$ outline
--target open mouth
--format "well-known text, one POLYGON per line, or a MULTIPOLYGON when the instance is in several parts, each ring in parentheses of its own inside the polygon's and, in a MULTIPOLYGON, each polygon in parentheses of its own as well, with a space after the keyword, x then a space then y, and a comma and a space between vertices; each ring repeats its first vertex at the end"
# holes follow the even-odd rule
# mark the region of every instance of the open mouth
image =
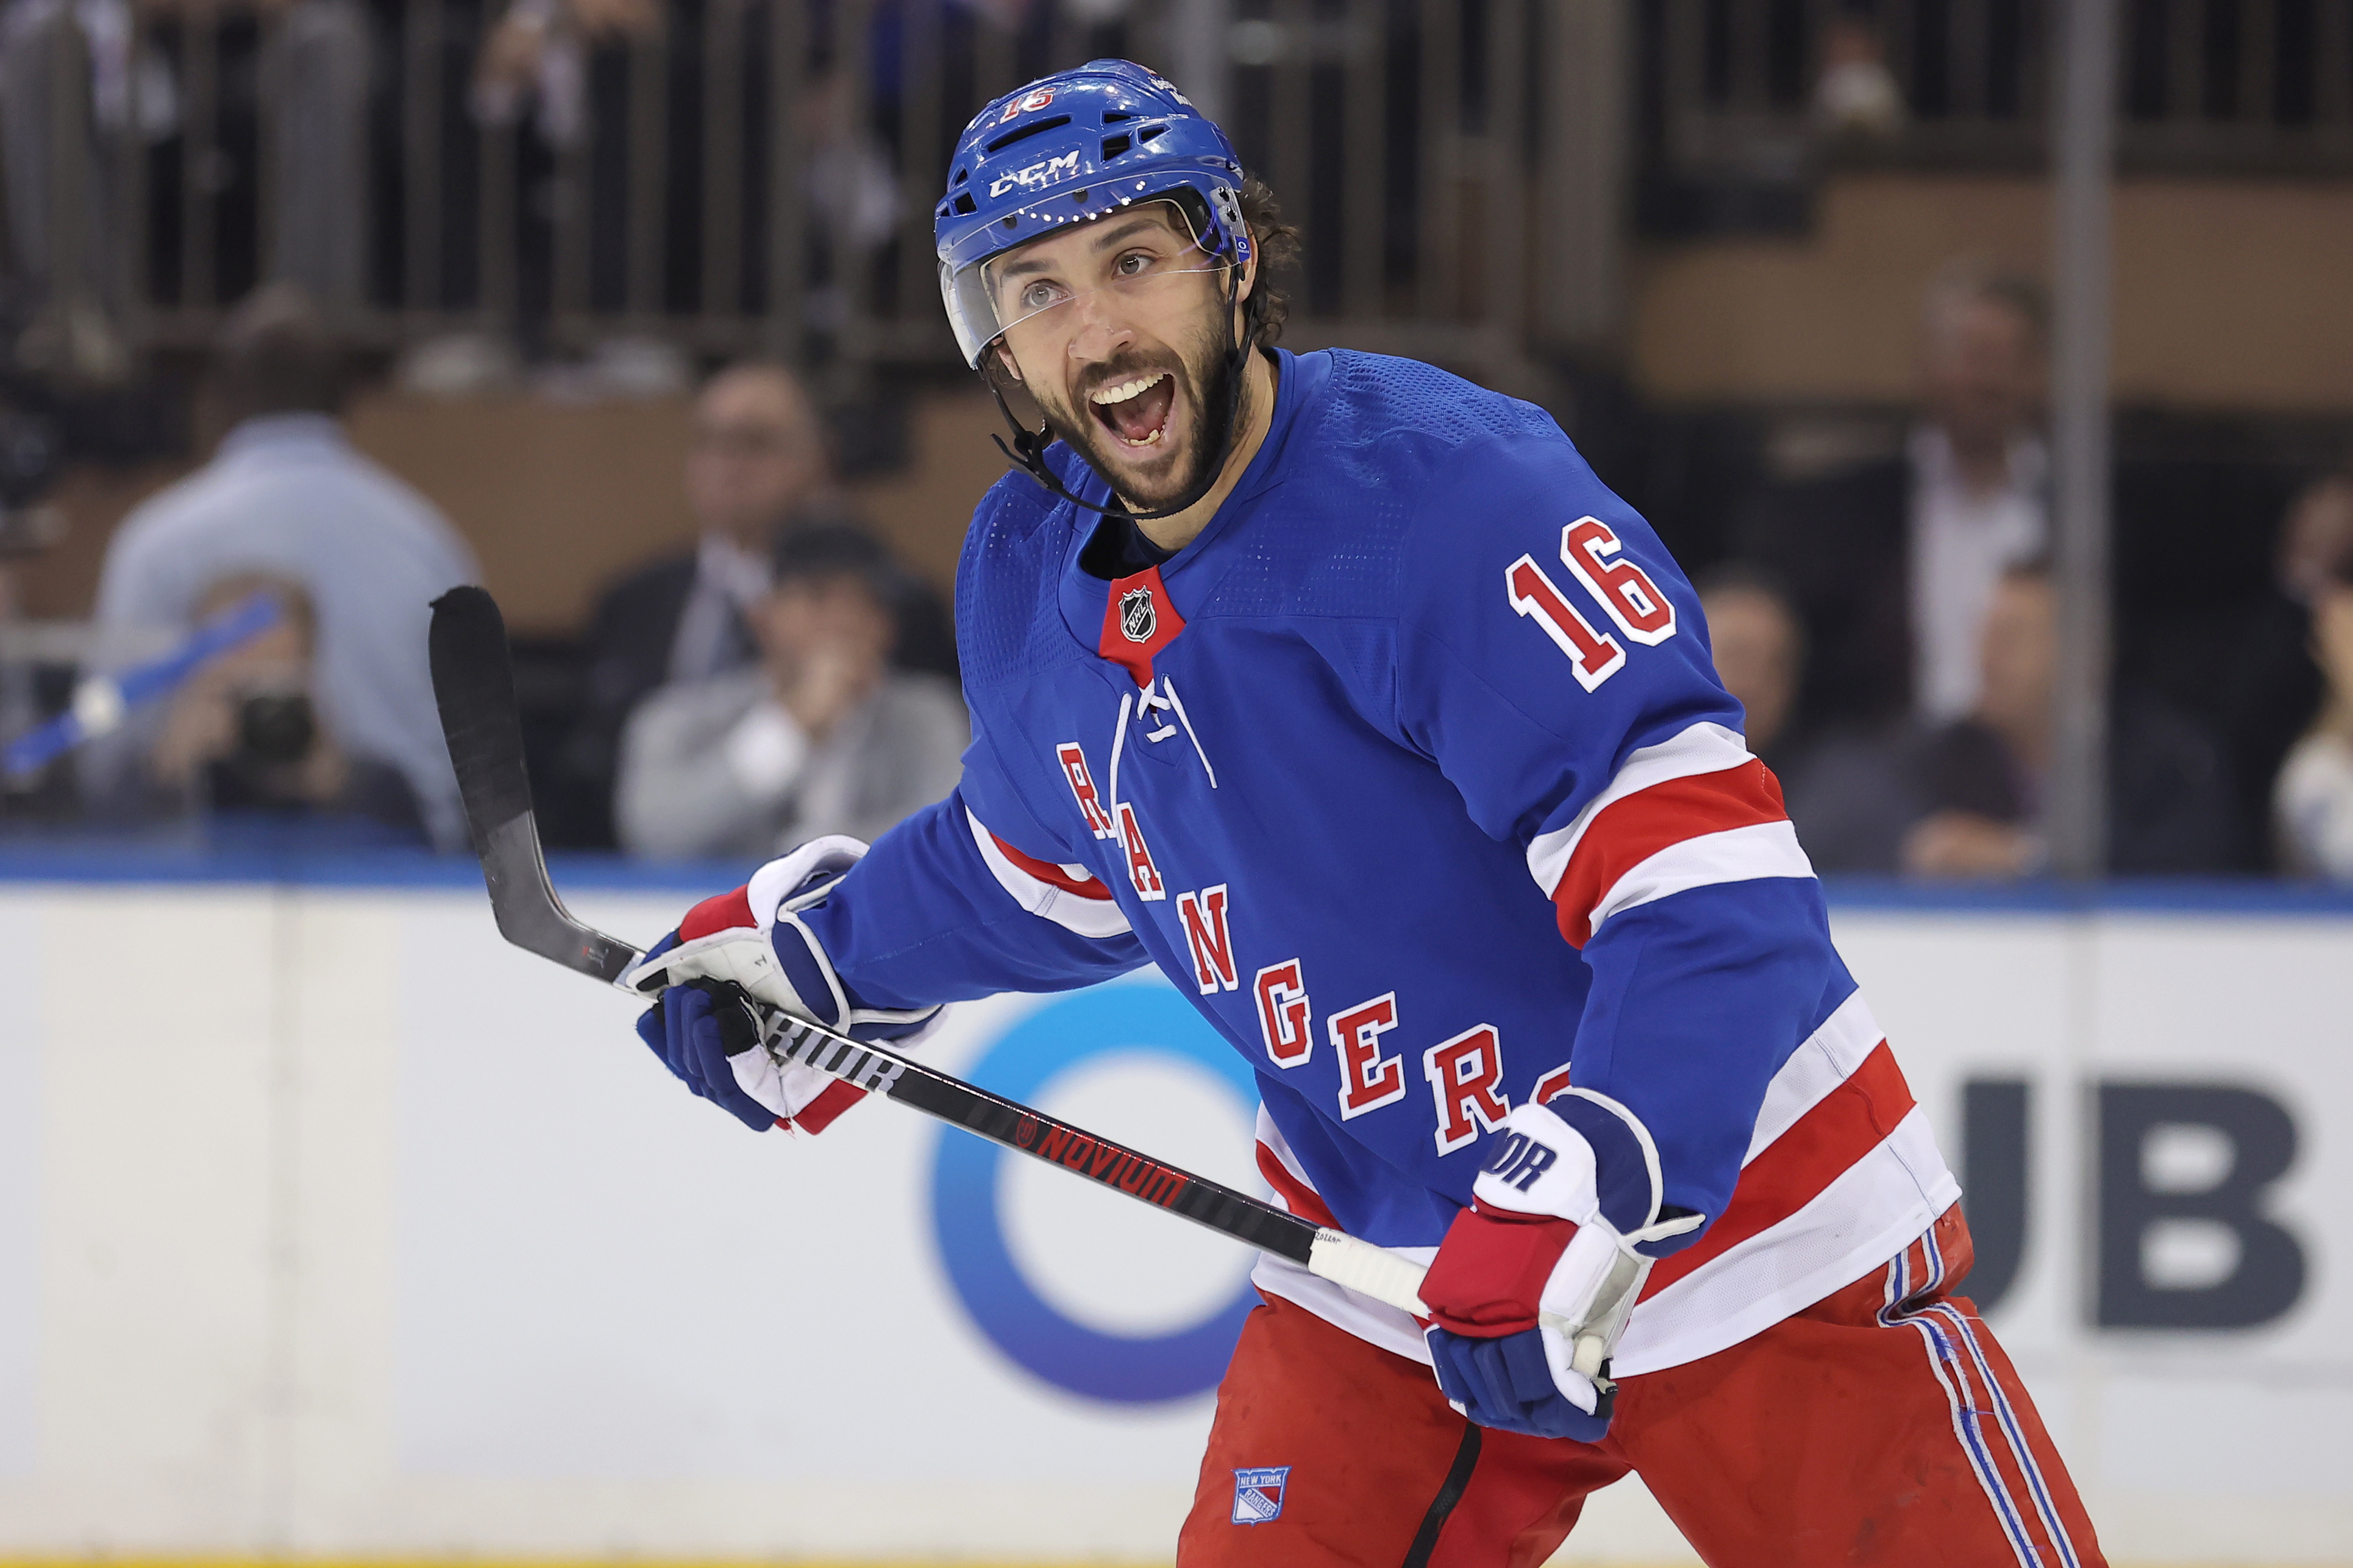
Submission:
POLYGON ((1095 416, 1126 449, 1140 450, 1156 446, 1162 441, 1172 415, 1176 384, 1171 374, 1158 371, 1094 391, 1089 397, 1095 416))

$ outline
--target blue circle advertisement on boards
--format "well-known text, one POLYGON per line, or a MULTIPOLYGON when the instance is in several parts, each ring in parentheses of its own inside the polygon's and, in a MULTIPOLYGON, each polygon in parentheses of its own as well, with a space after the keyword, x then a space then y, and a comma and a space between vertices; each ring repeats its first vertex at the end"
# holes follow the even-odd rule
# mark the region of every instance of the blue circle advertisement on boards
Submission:
MULTIPOLYGON (((1190 1396, 1213 1388, 1224 1372, 1244 1318, 1258 1299, 1247 1281, 1231 1300, 1193 1325, 1152 1337, 1110 1333, 1074 1321, 1048 1302, 1024 1275, 1007 1240, 999 1179, 1004 1149, 954 1129, 941 1130, 932 1180, 933 1223, 938 1251, 955 1290, 976 1327, 1008 1358, 1039 1379, 1072 1393, 1110 1403, 1155 1403, 1190 1396)), ((1181 995, 1157 984, 1115 984, 1059 997, 1017 1023, 971 1067, 968 1081, 1008 1099, 1035 1105, 1061 1076, 1092 1058, 1116 1052, 1158 1052, 1207 1070, 1250 1105, 1256 1104, 1257 1086, 1248 1066, 1181 995)), ((1139 1224, 1170 1223, 1138 1215, 1139 1224)))

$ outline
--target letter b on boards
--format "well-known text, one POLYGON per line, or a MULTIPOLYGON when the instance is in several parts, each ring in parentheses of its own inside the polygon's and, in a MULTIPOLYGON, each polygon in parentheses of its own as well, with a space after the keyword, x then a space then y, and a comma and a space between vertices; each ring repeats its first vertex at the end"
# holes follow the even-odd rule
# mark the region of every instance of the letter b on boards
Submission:
POLYGON ((2210 1084, 2099 1084, 2098 1264, 2094 1321, 2104 1328, 2240 1329, 2267 1322, 2287 1311, 2301 1295, 2307 1269, 2303 1247, 2293 1234, 2260 1213, 2266 1189, 2292 1166, 2297 1132, 2287 1109, 2271 1096, 2245 1088, 2210 1084), (2166 1242, 2183 1242, 2191 1259, 2217 1243, 2230 1261, 2210 1279, 2183 1282, 2160 1278, 2166 1242), (2170 1162, 2188 1170, 2165 1170, 2167 1150, 2186 1151, 2190 1158, 2170 1162), (2227 1152, 2220 1162, 2208 1158, 2218 1147, 2227 1152))

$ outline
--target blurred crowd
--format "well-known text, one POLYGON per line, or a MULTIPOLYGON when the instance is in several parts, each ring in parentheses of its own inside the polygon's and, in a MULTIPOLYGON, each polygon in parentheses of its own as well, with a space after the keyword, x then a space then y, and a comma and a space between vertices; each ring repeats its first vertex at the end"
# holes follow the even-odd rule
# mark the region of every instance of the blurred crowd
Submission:
MULTIPOLYGON (((465 842, 424 659, 426 605, 480 574, 467 542, 423 497, 353 447, 339 418, 351 371, 325 310, 295 284, 257 289, 218 335, 209 379, 227 427, 205 466, 134 509, 108 542, 79 687, 46 716, 17 689, 0 742, 73 725, 78 747, 16 767, 0 795, 13 812, 124 827, 197 818, 231 836, 255 826, 318 845, 465 842), (191 661, 192 637, 226 649, 191 661)), ((1924 302, 1916 415, 1897 455, 1753 490, 1736 510, 1728 551, 1698 576, 1719 672, 1746 709, 1749 745, 1775 769, 1804 845, 1822 872, 2015 879, 2044 870, 2061 600, 2052 579, 2049 461, 2041 432, 2046 327, 2040 293, 2025 279, 1964 264, 1938 276, 1924 302)), ((783 363, 750 360, 717 367, 697 393, 681 489, 698 535, 607 585, 576 639, 573 699, 536 730, 531 766, 549 842, 658 858, 756 858, 823 832, 871 837, 953 785, 966 737, 948 606, 858 515, 837 475, 826 422, 803 383, 783 363)), ((2283 520, 2270 590, 2200 653, 2229 721, 2189 710, 2123 663, 2109 702, 2107 866, 2116 875, 2207 874, 2263 868, 2353 880, 2353 473, 2307 484, 2283 520)), ((9 574, 0 556, 0 630, 8 620, 9 574)))
MULTIPOLYGON (((1923 311, 1916 416, 1899 456, 1761 490, 1744 505, 1734 527, 1732 558, 1701 581, 1720 673, 1747 710, 1749 742, 1775 769, 1808 852, 1821 871, 1981 879, 2023 878, 2045 868, 2061 603, 2052 581, 2049 458, 2041 432, 2048 327, 2042 295, 2031 280, 1962 262, 1933 282, 1923 311)), ((2353 879, 2353 474, 2316 479, 2296 498, 2281 531, 2273 588, 2244 627, 2218 626, 2208 658, 2230 698, 2231 722, 2217 727, 2169 701, 2132 668, 2120 668, 2108 699, 2106 865, 2113 875, 2214 874, 2273 865, 2293 873, 2353 879)))
MULTIPOLYGON (((426 499, 356 449, 341 424, 353 309, 411 298, 454 309, 485 301, 480 170, 448 161, 433 278, 398 277, 432 248, 399 244, 401 116, 427 102, 440 134, 512 129, 513 296, 498 329, 409 342, 393 372, 409 391, 459 395, 513 386, 527 362, 573 377, 565 395, 691 395, 692 443, 680 483, 698 535, 606 585, 565 655, 561 695, 526 724, 542 826, 552 845, 655 857, 752 857, 824 831, 871 836, 949 785, 965 736, 950 613, 938 589, 896 560, 847 497, 828 423, 790 366, 758 360, 708 367, 659 334, 550 368, 560 233, 589 312, 636 331, 665 313, 761 317, 771 194, 760 137, 713 141, 765 122, 767 0, 446 0, 427 48, 361 0, 0 0, 0 821, 261 825, 322 843, 464 842, 423 658, 425 604, 480 573, 468 544, 426 499), (209 382, 227 431, 200 468, 127 517, 109 542, 85 646, 23 653, 8 559, 54 543, 13 411, 25 378, 93 386, 135 374, 124 306, 194 300, 181 182, 213 182, 216 216, 268 190, 270 222, 222 226, 206 255, 216 292, 245 295, 210 351, 209 382), (145 222, 127 224, 121 145, 148 148, 145 222), (644 145, 659 148, 658 224, 634 206, 644 145), (200 95, 217 163, 181 155, 200 95), (632 268, 649 248, 662 258, 655 293, 632 268), (723 230, 740 253, 715 258, 698 248, 723 230), (247 627, 216 658, 186 648, 247 627)), ((2012 879, 2045 869, 2061 597, 2053 583, 2044 299, 2030 279, 1962 261, 1934 279, 1920 310, 1916 395, 1902 441, 1883 456, 1732 485, 1661 530, 1695 568, 1718 663, 1823 872, 2012 879)), ((2117 875, 2274 872, 2353 880, 2353 473, 2318 474, 2277 520, 2237 512, 2215 526, 2277 540, 2268 581, 2201 619, 2150 620, 2122 577, 2108 734, 2107 868, 2117 875)), ((962 49, 978 16, 1030 41, 1049 23, 1114 27, 1127 0, 909 0, 875 5, 862 48, 838 48, 828 5, 806 8, 807 69, 792 124, 813 234, 804 304, 818 351, 839 270, 879 257, 900 223, 901 27, 962 49)), ((1869 8, 1838 5, 1824 22, 1809 115, 1823 138, 1887 138, 1909 114, 1869 8)), ((1659 518, 1658 493, 1588 441, 1602 476, 1659 518)), ((892 537, 954 530, 961 518, 892 519, 892 537)))
MULTIPOLYGON (((459 849, 466 837, 426 664, 427 605, 448 588, 480 578, 472 552, 432 504, 353 447, 340 420, 349 367, 322 309, 294 284, 260 289, 229 317, 210 377, 228 426, 206 466, 136 507, 111 536, 96 596, 84 674, 66 710, 40 727, 78 726, 78 747, 0 780, 6 800, 50 828, 65 819, 132 833, 201 823, 209 840, 336 848, 412 842, 459 849)), ((532 760, 545 835, 558 847, 620 848, 643 857, 760 858, 821 833, 871 837, 954 785, 966 737, 947 606, 860 520, 836 481, 824 421, 798 378, 780 363, 745 361, 721 368, 700 392, 681 486, 701 534, 690 547, 649 559, 603 593, 579 645, 580 700, 565 707, 562 731, 532 760)), ((0 623, 9 576, 0 563, 0 623)))

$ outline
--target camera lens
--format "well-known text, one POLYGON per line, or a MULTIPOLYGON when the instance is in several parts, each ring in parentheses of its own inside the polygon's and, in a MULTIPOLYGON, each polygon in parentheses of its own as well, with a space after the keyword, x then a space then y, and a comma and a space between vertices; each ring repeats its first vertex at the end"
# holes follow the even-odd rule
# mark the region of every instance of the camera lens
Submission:
POLYGON ((259 763, 273 764, 297 763, 309 753, 316 735, 316 724, 308 695, 302 692, 254 694, 245 698, 239 715, 240 751, 246 758, 259 763))

